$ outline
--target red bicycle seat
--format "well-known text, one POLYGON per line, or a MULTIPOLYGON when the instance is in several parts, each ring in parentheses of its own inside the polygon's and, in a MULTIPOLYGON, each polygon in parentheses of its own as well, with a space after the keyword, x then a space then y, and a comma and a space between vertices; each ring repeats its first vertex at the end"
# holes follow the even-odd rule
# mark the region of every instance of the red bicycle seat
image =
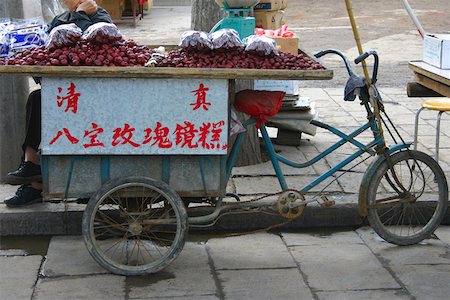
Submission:
POLYGON ((286 93, 279 91, 268 91, 248 90, 244 90, 237 93, 234 105, 237 111, 247 114, 257 121, 256 127, 260 128, 263 123, 269 120, 266 118, 276 115, 280 109, 282 104, 282 101, 286 93))

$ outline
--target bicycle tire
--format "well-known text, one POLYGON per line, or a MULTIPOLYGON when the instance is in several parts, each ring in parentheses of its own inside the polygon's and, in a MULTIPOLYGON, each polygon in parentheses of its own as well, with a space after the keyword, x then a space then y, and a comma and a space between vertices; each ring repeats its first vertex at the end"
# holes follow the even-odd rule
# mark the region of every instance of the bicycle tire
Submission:
POLYGON ((176 192, 163 182, 140 176, 132 176, 121 178, 113 179, 101 187, 90 199, 83 214, 82 225, 82 232, 87 249, 97 263, 112 273, 122 275, 140 275, 158 272, 176 259, 184 246, 188 230, 188 221, 186 209, 181 199, 176 192))
POLYGON ((448 204, 448 188, 445 175, 438 163, 427 154, 418 151, 406 150, 407 151, 396 152, 378 166, 369 182, 367 193, 368 221, 377 234, 386 241, 398 245, 410 245, 415 244, 429 237, 440 224, 446 212, 448 204), (395 177, 389 166, 390 164, 395 171, 395 177), (402 184, 403 188, 398 183, 402 184))

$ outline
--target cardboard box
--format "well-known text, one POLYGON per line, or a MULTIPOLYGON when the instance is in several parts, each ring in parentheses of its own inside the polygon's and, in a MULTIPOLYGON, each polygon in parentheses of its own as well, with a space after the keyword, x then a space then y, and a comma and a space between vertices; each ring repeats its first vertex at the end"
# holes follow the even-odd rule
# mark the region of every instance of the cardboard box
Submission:
POLYGON ((260 1, 254 8, 255 11, 273 11, 282 10, 286 8, 287 6, 287 1, 289 0, 262 0, 264 1, 260 1))
POLYGON ((103 8, 109 13, 113 20, 117 20, 121 19, 125 4, 125 0, 96 0, 96 2, 99 6, 103 8))
POLYGON ((256 22, 256 27, 261 27, 265 29, 268 29, 275 30, 281 27, 284 23, 284 11, 256 11, 255 10, 254 15, 256 22))
POLYGON ((295 36, 290 38, 284 37, 267 36, 270 38, 274 39, 277 45, 277 47, 279 51, 289 53, 294 55, 298 55, 299 43, 299 38, 295 36))
POLYGON ((299 93, 299 81, 297 80, 255 80, 254 83, 254 89, 257 90, 278 91, 283 91, 290 95, 298 95, 299 93))
POLYGON ((423 57, 424 62, 428 63, 436 67, 443 69, 450 69, 450 34, 428 34, 424 36, 423 57))

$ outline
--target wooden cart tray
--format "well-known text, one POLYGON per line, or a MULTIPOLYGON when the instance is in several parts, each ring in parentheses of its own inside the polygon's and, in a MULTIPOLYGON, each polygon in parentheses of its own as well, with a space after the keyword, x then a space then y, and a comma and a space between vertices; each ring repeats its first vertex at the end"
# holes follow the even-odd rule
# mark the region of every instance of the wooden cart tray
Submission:
MULTIPOLYGON (((0 74, 12 74, 22 76, 51 77, 93 77, 116 78, 204 78, 227 79, 255 79, 278 80, 329 80, 333 78, 333 71, 328 69, 316 70, 295 70, 273 69, 244 69, 222 68, 193 68, 145 67, 112 67, 102 66, 98 67, 90 66, 21 66, 17 65, 5 66, 0 65, 0 74)), ((303 49, 299 49, 299 53, 306 55, 317 62, 316 58, 306 53, 303 49)), ((168 50, 175 49, 179 46, 171 45, 163 45, 168 50)), ((154 45, 147 46, 152 49, 158 47, 154 45)))
POLYGON ((333 78, 333 71, 328 69, 322 70, 285 70, 263 69, 237 69, 215 68, 179 68, 159 67, 155 68, 149 67, 119 67, 63 66, 27 66, 9 65, 7 66, 0 66, 0 74, 12 74, 22 76, 51 77, 92 77, 115 78, 205 78, 228 79, 259 79, 282 80, 328 80, 333 78))

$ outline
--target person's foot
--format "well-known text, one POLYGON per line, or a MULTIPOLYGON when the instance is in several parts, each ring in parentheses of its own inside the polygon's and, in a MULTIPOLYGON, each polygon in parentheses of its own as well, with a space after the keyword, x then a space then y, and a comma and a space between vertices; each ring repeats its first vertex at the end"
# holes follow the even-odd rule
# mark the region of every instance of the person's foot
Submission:
POLYGON ((29 184, 32 182, 38 182, 42 180, 41 170, 40 165, 35 164, 29 161, 22 161, 17 170, 8 173, 6 179, 6 183, 13 185, 29 184))
POLYGON ((21 185, 17 190, 15 195, 4 200, 4 203, 9 207, 15 207, 28 205, 39 202, 42 200, 41 192, 43 191, 34 188, 28 185, 21 185))

